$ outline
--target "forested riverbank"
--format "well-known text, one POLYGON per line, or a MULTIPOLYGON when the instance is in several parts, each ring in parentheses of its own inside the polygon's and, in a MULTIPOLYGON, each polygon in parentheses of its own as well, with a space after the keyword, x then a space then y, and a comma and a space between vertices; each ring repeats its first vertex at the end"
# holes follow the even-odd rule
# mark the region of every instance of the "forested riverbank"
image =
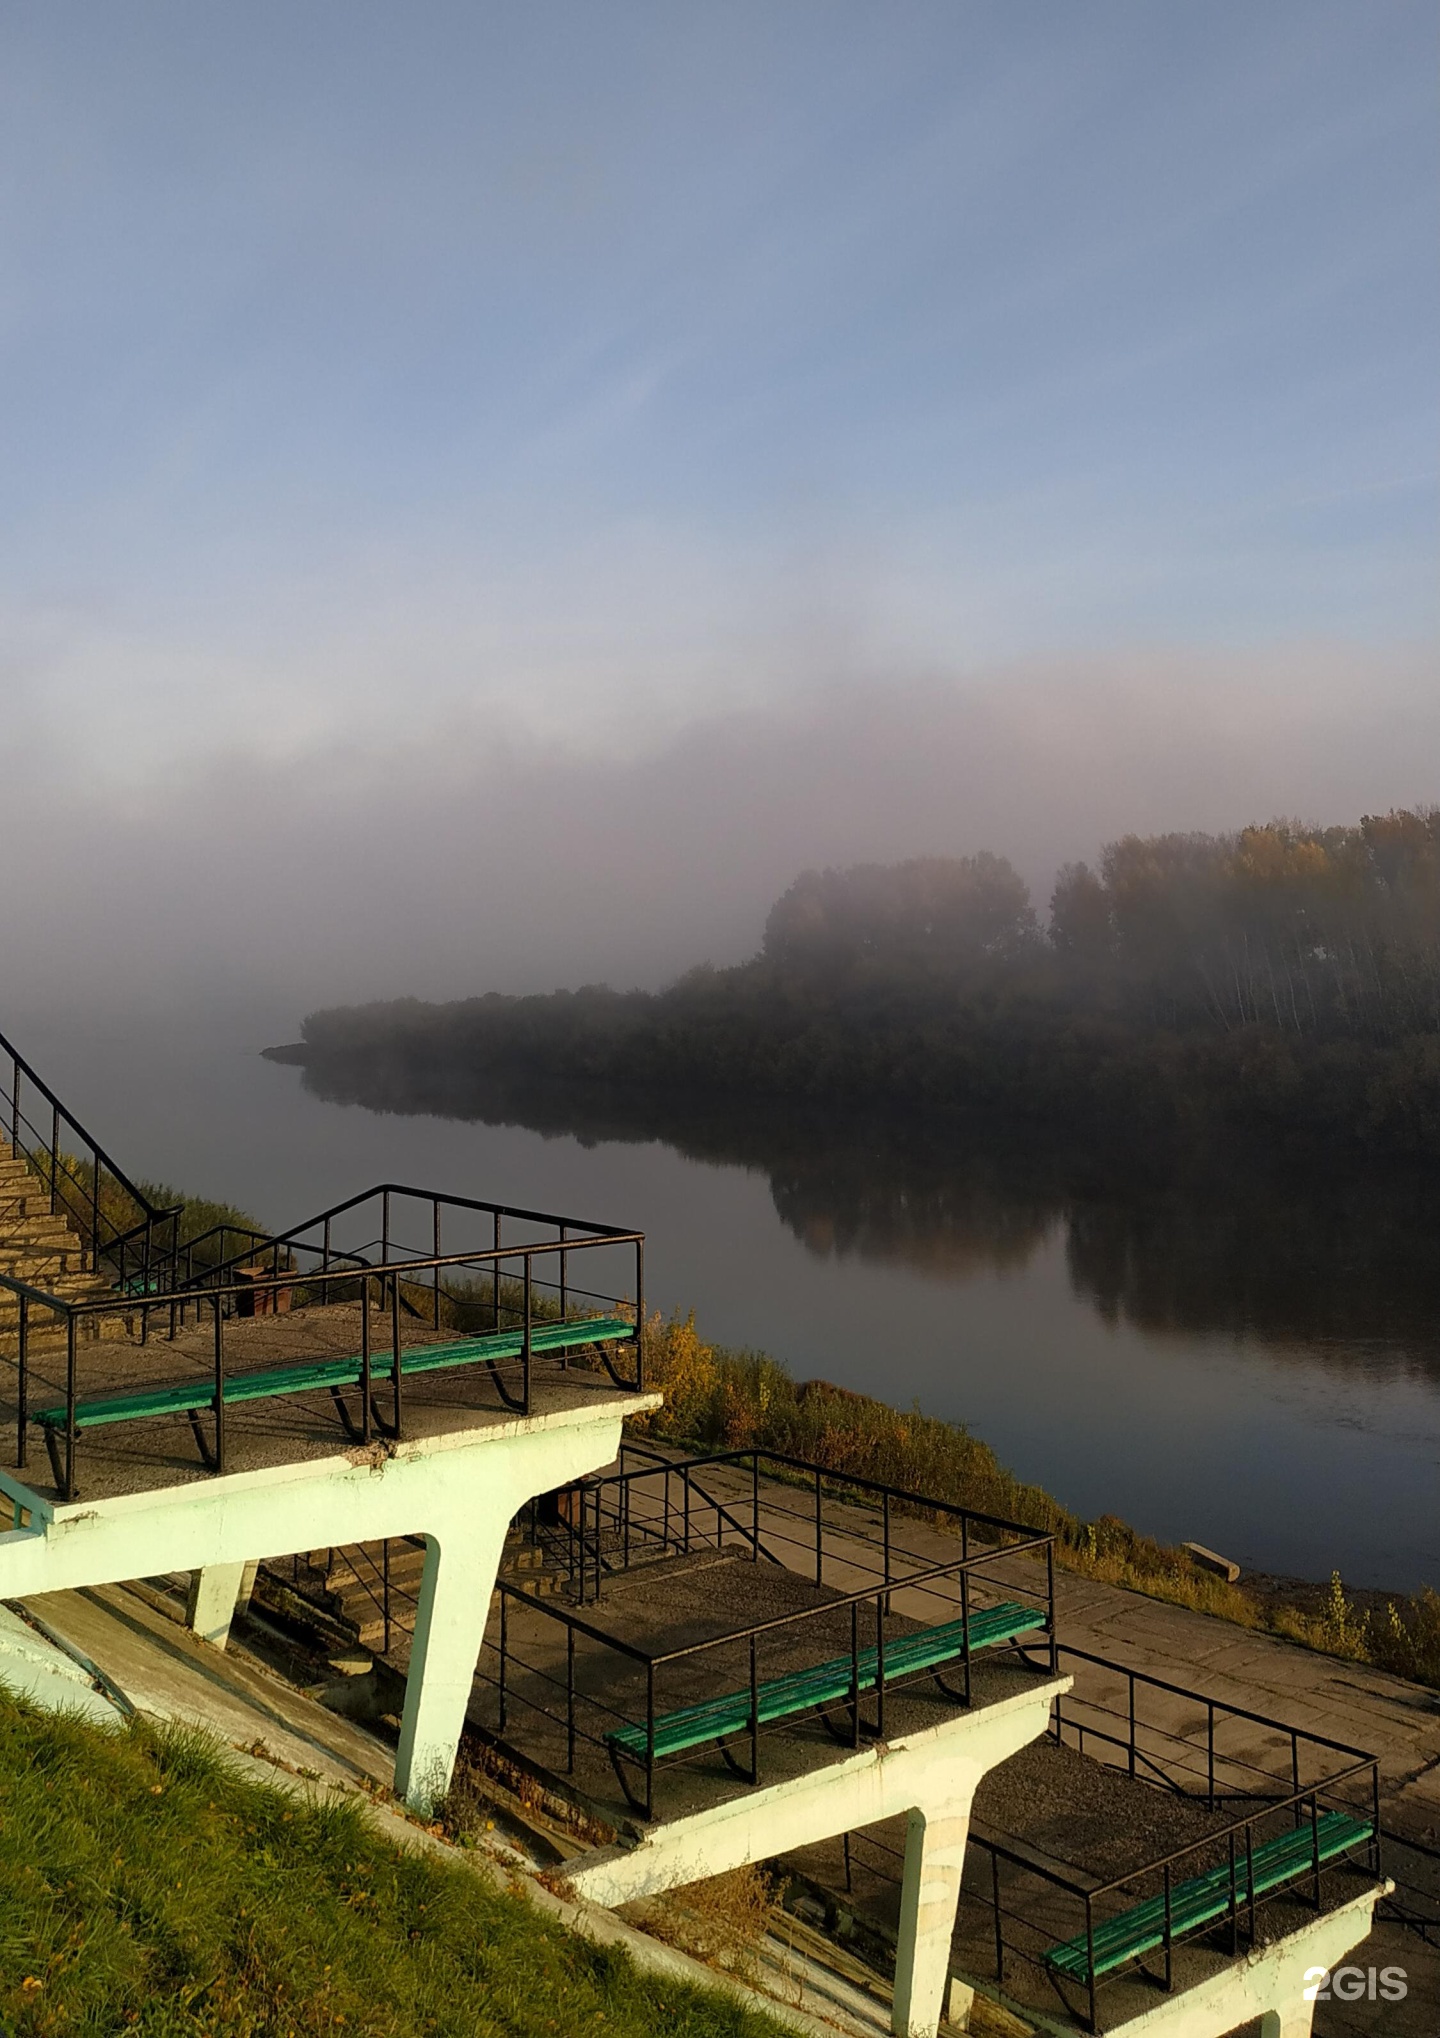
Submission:
POLYGON ((595 986, 534 996, 485 995, 441 1005, 411 999, 311 1012, 300 1045, 272 1052, 321 1072, 328 1082, 476 1078, 606 1085, 632 1091, 774 1096, 946 1113, 980 1112, 1076 1130, 1122 1125, 1140 1139, 1222 1124, 1385 1155, 1440 1155, 1440 808, 1318 829, 1278 822, 1222 836, 1127 837, 1108 846, 1096 871, 1077 863, 1059 873, 1043 926, 1025 885, 1007 861, 988 854, 803 874, 773 906, 758 955, 733 969, 700 966, 658 994, 595 986))

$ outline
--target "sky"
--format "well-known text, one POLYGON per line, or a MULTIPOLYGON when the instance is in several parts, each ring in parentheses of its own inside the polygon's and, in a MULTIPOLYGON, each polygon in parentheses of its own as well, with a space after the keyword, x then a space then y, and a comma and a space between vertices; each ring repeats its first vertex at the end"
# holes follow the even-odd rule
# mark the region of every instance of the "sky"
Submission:
POLYGON ((1279 813, 1329 821, 1440 796, 1436 503, 1440 18, 1427 0, 930 0, 508 5, 296 0, 223 9, 132 0, 4 0, 0 28, 0 855, 0 1013, 231 1001, 269 1032, 332 999, 646 981, 754 949, 769 901, 805 865, 990 848, 1013 857, 1043 900, 1056 865, 1130 829, 1223 828, 1279 813))

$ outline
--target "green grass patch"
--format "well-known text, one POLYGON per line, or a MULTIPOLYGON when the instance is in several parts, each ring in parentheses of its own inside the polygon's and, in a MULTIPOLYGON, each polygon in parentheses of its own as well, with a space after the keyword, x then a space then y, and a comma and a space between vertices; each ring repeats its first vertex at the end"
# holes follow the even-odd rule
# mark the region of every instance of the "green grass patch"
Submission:
POLYGON ((299 1796, 241 1777, 203 1736, 135 1721, 120 1733, 37 1712, 0 1692, 0 2029, 19 2038, 110 2038, 127 2031, 153 2038, 356 2038, 451 2034, 463 2038, 564 2038, 593 2033, 639 2038, 778 2038, 779 2027, 718 1995, 647 1977, 617 1951, 596 1948, 549 1922, 520 1896, 495 1888, 462 1867, 394 1847, 373 1831, 353 1799, 299 1796))

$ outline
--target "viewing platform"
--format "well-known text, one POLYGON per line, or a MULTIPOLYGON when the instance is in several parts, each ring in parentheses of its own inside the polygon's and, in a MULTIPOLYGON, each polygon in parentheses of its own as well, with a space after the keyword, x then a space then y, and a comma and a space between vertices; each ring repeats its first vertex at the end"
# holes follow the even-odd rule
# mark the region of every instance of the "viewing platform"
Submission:
POLYGON ((644 1237, 635 1231, 385 1183, 276 1236, 227 1223, 188 1237, 181 1210, 155 1210, 1 1040, 11 1062, 8 1143, 0 1147, 0 1482, 12 1526, 0 1535, 0 1600, 189 1573, 188 1622, 218 1648, 263 1566, 260 1601, 332 1644, 350 1638, 378 1656, 376 1717, 396 1739, 395 1791, 427 1817, 448 1789, 466 1722, 498 1768, 565 1808, 587 1838, 565 1871, 577 1894, 612 1907, 756 1864, 779 1866, 862 1944, 897 2038, 929 2038, 988 1996, 975 2028, 1218 2038, 1257 2018, 1262 2038, 1304 2038, 1306 1972, 1349 1953, 1384 1895, 1378 1763, 1370 1753, 1062 1640, 1052 1534, 775 1451, 735 1450, 690 1457, 621 1433, 660 1405, 645 1377, 644 1237), (24 1084, 38 1085, 48 1106, 37 1125, 24 1084))
POLYGON ((10 1137, 0 1155, 0 1482, 12 1527, 0 1536, 0 1599, 191 1571, 195 1630, 223 1647, 237 1599, 248 1592, 258 1564, 327 1546, 415 1538, 424 1547, 395 1772, 397 1793, 426 1809, 448 1788, 502 1548, 512 1519, 530 1500, 614 1459, 624 1418, 657 1404, 644 1387, 643 1236, 635 1231, 384 1183, 273 1237, 227 1223, 187 1238, 175 1212, 155 1211, 5 1042, 13 1062, 7 1097, 10 1137), (48 1102, 39 1129, 28 1109, 32 1087, 48 1102), (87 1147, 80 1157, 64 1149, 62 1123, 87 1147))

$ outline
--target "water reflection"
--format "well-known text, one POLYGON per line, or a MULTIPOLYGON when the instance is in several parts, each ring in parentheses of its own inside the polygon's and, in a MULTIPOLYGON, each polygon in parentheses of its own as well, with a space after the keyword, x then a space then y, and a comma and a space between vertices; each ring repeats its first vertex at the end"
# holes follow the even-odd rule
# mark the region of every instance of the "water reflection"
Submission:
POLYGON ((454 1077, 372 1061, 307 1065, 302 1083, 317 1099, 391 1113, 423 1113, 599 1143, 661 1142, 693 1160, 747 1168, 767 1176, 777 1215, 812 1255, 825 1259, 893 1263, 925 1279, 959 1283, 982 1273, 1020 1273, 1061 1226, 1071 1287, 1106 1321, 1145 1331, 1259 1340, 1278 1355, 1358 1371, 1400 1369, 1440 1381, 1440 1187, 1433 1172, 1277 1155, 1240 1141, 1101 1149, 1039 1137, 1031 1128, 877 1116, 788 1102, 654 1095, 454 1077))

